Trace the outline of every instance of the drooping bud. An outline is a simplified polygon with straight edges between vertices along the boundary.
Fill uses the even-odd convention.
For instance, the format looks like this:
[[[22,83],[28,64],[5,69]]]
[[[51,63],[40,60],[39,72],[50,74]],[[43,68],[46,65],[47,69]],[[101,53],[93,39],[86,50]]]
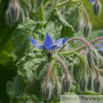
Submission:
[[[25,16],[23,10],[21,8],[19,18],[19,23],[21,24],[25,22]]]
[[[88,64],[91,69],[93,68],[93,60],[92,55],[89,49],[87,52],[87,58]]]
[[[50,84],[48,86],[44,85],[43,85],[41,89],[42,93],[42,96],[44,100],[50,100],[52,95],[52,88]]]
[[[91,24],[89,23],[88,25],[87,23],[84,27],[84,37],[88,37],[91,31]]]
[[[102,81],[100,76],[98,77],[96,77],[94,81],[94,88],[95,92],[98,92],[96,93],[101,92],[102,88]]]
[[[80,82],[80,90],[84,92],[85,92],[86,88],[86,79],[84,78],[82,78]]]
[[[70,77],[66,78],[68,77],[63,77],[62,81],[63,85],[63,89],[65,92],[69,92],[69,91],[71,87],[71,78]]]
[[[74,27],[75,32],[78,32],[80,29],[80,23],[81,22],[77,21]]]
[[[92,76],[90,76],[88,77],[87,88],[88,90],[92,90],[93,80]]]
[[[20,9],[19,5],[16,0],[11,0],[9,4],[9,6],[6,13],[8,23],[12,26],[13,26],[18,19],[19,15],[19,7]]]
[[[57,86],[56,84],[53,90],[54,97],[57,99],[59,99],[61,94],[61,87],[58,83]]]
[[[99,15],[101,10],[101,4],[99,0],[97,2],[96,0],[93,4],[93,10],[95,15]]]

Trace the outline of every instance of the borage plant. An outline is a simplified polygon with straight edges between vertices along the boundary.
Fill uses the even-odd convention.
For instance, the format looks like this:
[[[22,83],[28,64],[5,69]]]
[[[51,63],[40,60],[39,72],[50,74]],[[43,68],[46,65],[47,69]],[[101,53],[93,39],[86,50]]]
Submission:
[[[45,102],[55,103],[60,102],[60,95],[64,94],[66,95],[73,94],[77,95],[78,94],[89,94],[89,95],[98,93],[98,94],[102,93],[103,84],[102,75],[103,70],[101,69],[103,66],[102,61],[103,63],[103,56],[99,54],[98,50],[95,47],[92,43],[96,42],[103,39],[103,37],[99,37],[90,42],[82,38],[78,37],[73,37],[75,33],[79,31],[83,27],[84,32],[84,37],[88,37],[91,31],[91,24],[87,13],[81,1],[75,0],[66,0],[68,1],[62,0],[34,0],[10,0],[6,13],[6,20],[10,30],[13,29],[12,34],[14,33],[14,38],[12,39],[13,49],[14,47],[15,60],[17,68],[17,75],[12,83],[10,80],[7,84],[7,92],[10,97],[11,102],[20,102],[29,103],[33,102],[38,103],[47,103]],[[100,14],[101,4],[99,0],[91,0],[90,3],[93,3],[93,9],[95,16]],[[72,45],[77,40],[81,41],[86,44],[78,48],[75,45],[75,49]],[[84,23],[83,12],[86,18],[86,23]],[[103,52],[103,48],[99,48],[99,51]]]

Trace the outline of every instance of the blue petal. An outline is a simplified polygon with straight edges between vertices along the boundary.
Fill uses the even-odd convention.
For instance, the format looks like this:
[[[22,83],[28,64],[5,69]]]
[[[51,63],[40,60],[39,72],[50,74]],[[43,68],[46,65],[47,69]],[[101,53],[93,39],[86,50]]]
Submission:
[[[102,47],[98,49],[101,51],[103,51],[103,47]]]
[[[90,3],[94,2],[96,0],[91,0]]]
[[[62,46],[56,46],[52,49],[55,50],[57,49]]]
[[[29,37],[30,40],[33,45],[33,46],[37,43],[33,38]]]
[[[103,45],[103,43],[101,43],[99,44],[93,46],[99,46]]]
[[[58,43],[62,44],[64,38],[60,38],[62,39],[58,39],[55,43]]]
[[[46,49],[42,46],[38,45],[35,47],[38,47],[44,50]]]
[[[47,48],[48,50],[54,46],[53,40],[52,39],[47,32],[46,35],[43,46]]]
[[[62,43],[62,45],[64,45],[66,41],[66,35]]]

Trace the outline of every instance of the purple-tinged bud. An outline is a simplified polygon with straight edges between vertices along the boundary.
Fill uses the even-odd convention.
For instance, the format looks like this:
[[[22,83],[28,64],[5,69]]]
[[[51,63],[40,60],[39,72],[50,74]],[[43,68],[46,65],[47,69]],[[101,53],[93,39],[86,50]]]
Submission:
[[[16,0],[12,0],[12,3],[10,0],[9,6],[6,13],[7,17],[7,20],[10,25],[13,26],[16,21],[18,21],[19,13],[19,7],[20,9],[19,5]]]
[[[57,99],[59,99],[61,94],[61,87],[58,83],[57,86],[56,84],[53,90],[54,97]]]
[[[100,91],[101,93],[102,87],[102,81],[101,77],[96,78],[98,77],[96,77],[94,81],[94,88],[95,92],[99,93]]]
[[[90,76],[88,77],[87,88],[88,90],[92,90],[93,83],[93,79],[92,76]]]
[[[68,78],[64,76],[62,80],[63,85],[63,89],[65,92],[69,92],[71,87],[71,78],[69,76]]]
[[[84,78],[82,78],[80,82],[80,90],[84,92],[85,92],[86,88],[86,79]]]
[[[42,96],[44,100],[50,100],[52,95],[52,86],[49,84],[48,86],[44,85],[43,84],[41,90],[42,92]]]
[[[23,10],[21,8],[19,18],[19,23],[22,24],[25,22],[25,16]]]
[[[101,10],[101,4],[99,0],[96,2],[96,0],[93,4],[93,10],[95,15],[99,15]]]
[[[88,25],[87,23],[84,27],[84,37],[88,37],[91,31],[91,24],[89,23]]]

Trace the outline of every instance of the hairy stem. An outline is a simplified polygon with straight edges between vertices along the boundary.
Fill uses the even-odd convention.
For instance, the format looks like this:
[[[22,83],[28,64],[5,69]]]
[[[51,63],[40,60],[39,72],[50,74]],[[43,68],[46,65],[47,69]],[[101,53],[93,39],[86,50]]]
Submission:
[[[54,63],[55,59],[53,59],[49,68],[46,79],[46,86],[48,86],[49,77]]]
[[[86,17],[87,21],[87,25],[89,25],[89,18],[87,13],[85,9],[81,4],[80,6],[82,9]]]
[[[87,45],[90,50],[92,50],[92,47],[89,43],[89,42],[84,39],[83,39],[79,37],[74,37],[70,39],[69,39],[65,45],[60,48],[58,52],[60,52],[67,44],[68,43],[74,40],[78,40],[82,41]]]
[[[93,40],[94,41],[88,42],[91,44],[99,40],[102,40],[103,38],[103,37],[100,37]],[[74,50],[75,52],[84,48],[86,45],[84,45]]]
[[[94,68],[96,72],[97,76],[98,79],[99,77],[99,72],[96,66],[94,64]]]
[[[66,78],[70,77],[69,76],[67,68],[63,60],[57,55],[56,56],[59,61],[60,61],[64,68],[66,74]]]

